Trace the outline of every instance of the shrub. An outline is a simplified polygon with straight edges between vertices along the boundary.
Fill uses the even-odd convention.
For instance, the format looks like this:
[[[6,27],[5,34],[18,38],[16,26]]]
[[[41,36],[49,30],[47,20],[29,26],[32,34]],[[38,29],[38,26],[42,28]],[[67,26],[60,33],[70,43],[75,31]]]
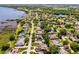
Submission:
[[[15,36],[13,35],[10,36],[10,41],[11,41],[15,40]]]
[[[9,49],[9,45],[5,45],[4,47],[3,45],[1,50],[4,51],[8,49]]]

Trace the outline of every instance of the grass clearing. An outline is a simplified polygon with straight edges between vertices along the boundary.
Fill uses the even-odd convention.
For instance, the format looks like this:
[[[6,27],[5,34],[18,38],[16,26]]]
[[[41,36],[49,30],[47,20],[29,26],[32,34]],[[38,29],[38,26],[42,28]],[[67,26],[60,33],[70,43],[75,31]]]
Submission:
[[[26,48],[19,48],[19,52],[23,52],[21,51],[28,49]]]
[[[38,43],[32,43],[32,46],[38,46],[40,44]]]

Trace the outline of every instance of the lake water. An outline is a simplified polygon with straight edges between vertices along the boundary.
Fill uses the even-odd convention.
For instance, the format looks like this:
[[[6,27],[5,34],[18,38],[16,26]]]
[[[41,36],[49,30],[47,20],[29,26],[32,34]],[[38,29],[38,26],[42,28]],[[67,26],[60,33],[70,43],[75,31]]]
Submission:
[[[25,12],[16,10],[16,9],[4,7],[0,7],[0,21],[7,20],[11,20],[12,19],[13,20],[18,19],[22,19],[26,17],[26,13]]]
[[[64,17],[68,15],[58,14],[60,15],[54,15],[57,17]]]

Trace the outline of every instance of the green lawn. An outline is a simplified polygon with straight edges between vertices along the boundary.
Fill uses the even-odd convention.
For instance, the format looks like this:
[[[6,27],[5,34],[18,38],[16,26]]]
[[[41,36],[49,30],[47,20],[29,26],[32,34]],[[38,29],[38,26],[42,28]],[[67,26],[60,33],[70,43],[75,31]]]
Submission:
[[[32,46],[38,46],[40,44],[36,43],[32,43]]]
[[[4,45],[8,44],[10,36],[11,36],[11,32],[7,32],[6,34],[0,34],[0,48]]]
[[[21,51],[28,49],[26,48],[19,48],[19,52],[23,52]]]
[[[10,44],[10,48],[13,48],[14,47],[16,42],[15,41],[11,41]]]
[[[32,52],[31,50],[30,54],[39,54],[36,52]]]
[[[1,51],[1,48],[0,50],[0,54],[4,54],[5,52],[6,51]]]
[[[25,51],[21,54],[26,54],[28,52],[26,51]]]

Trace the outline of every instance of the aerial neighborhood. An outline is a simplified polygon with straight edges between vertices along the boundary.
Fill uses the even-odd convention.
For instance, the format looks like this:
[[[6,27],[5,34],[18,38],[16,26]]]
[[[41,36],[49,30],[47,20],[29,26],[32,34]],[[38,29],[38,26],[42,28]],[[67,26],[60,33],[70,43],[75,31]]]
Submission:
[[[6,54],[4,53],[9,54],[78,54],[79,52],[79,8],[67,7],[31,7],[33,8],[29,7],[25,7],[25,6],[23,7],[18,7],[17,10],[21,10],[27,13],[26,17],[23,19],[19,19],[17,22],[16,20],[12,21],[5,21],[9,23],[6,27],[4,23],[1,23],[0,24],[4,24],[3,25],[4,28],[4,25],[6,29],[5,29],[1,31],[1,28],[2,26],[0,25],[1,26],[0,29],[1,32],[0,36],[1,39],[1,34],[3,34],[4,36],[4,34],[8,35],[7,37],[8,43],[7,41],[5,42],[6,44],[1,45],[0,48],[1,48],[0,51],[1,54]],[[14,22],[14,24],[10,23],[13,22]],[[9,29],[13,29],[14,30],[9,30]],[[3,31],[4,32],[6,33],[1,33]],[[7,33],[5,32],[6,30],[7,32]]]

